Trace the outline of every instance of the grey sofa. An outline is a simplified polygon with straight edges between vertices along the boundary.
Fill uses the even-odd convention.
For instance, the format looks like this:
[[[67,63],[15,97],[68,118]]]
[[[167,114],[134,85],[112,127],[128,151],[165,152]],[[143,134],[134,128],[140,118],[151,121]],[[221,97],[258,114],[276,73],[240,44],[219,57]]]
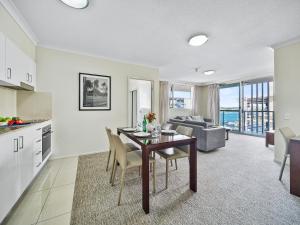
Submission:
[[[181,122],[172,120],[170,120],[169,123],[172,124],[172,129],[176,129],[179,125],[183,126],[192,127],[193,129],[193,134],[197,139],[197,148],[198,150],[207,152],[216,149],[223,147],[225,147],[225,128],[217,127],[214,128],[212,127],[205,128],[205,127],[198,124],[187,123],[182,121]]]
[[[170,120],[171,122],[175,122],[182,123],[190,124],[205,127],[203,128],[207,128],[210,127],[214,125],[213,121],[211,119],[203,118],[200,116],[178,116]]]

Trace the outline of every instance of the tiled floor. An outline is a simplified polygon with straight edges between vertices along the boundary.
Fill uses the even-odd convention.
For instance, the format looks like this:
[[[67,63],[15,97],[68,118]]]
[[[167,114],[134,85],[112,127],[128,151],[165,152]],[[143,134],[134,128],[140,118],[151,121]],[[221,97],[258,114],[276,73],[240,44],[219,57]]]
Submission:
[[[45,166],[37,177],[20,203],[12,213],[5,224],[6,225],[69,225],[72,206],[78,159],[76,156],[71,158],[67,158],[55,160],[50,160]]]

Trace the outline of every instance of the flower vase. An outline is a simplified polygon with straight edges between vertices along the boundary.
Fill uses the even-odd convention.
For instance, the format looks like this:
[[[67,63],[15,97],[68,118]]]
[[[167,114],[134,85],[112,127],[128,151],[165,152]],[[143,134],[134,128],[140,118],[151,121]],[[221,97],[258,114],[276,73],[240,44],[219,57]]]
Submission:
[[[150,123],[148,123],[147,126],[147,131],[151,133],[152,133],[155,127],[154,124]]]

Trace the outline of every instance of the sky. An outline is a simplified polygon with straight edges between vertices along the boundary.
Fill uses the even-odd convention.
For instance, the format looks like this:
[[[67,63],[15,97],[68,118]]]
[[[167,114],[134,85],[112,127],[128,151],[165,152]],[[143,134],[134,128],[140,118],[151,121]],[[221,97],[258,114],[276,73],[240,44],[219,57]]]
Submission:
[[[220,91],[220,106],[223,107],[234,107],[238,108],[239,106],[239,87],[231,87],[229,88],[221,88]],[[244,96],[247,97],[251,97],[251,85],[245,85],[244,88]],[[258,96],[261,96],[262,93],[261,82],[258,86]],[[264,83],[264,95],[267,96],[267,83]],[[253,85],[253,92],[255,93],[254,96],[255,98],[256,92],[256,85]]]

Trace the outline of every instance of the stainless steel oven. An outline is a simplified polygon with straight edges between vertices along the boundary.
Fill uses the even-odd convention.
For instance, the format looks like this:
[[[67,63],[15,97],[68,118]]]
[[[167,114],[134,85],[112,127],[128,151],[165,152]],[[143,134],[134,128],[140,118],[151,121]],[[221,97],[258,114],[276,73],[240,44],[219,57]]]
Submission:
[[[51,136],[52,132],[51,129],[51,125],[48,125],[42,128],[42,160],[46,159],[46,158],[51,152]]]

